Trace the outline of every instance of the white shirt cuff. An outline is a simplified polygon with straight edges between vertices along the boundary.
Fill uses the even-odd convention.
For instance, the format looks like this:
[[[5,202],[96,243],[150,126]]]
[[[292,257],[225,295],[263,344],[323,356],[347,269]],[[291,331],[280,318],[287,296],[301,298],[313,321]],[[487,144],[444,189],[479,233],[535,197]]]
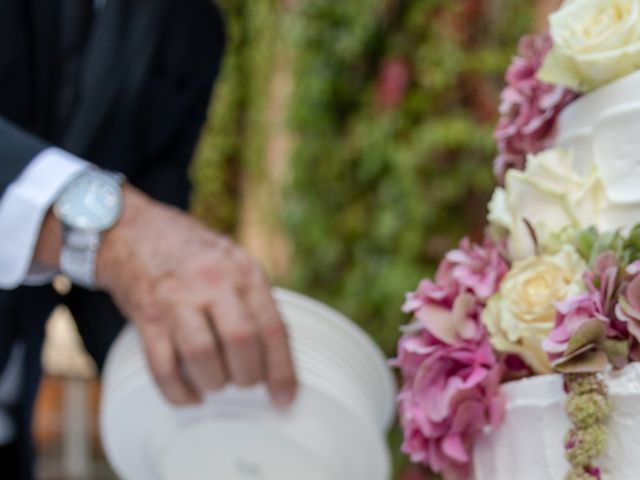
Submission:
[[[63,150],[55,148],[48,148],[40,153],[30,162],[17,179],[8,186],[0,201],[0,289],[13,289],[22,284],[36,284],[47,283],[56,272],[32,264],[33,255],[45,215],[65,185],[80,173],[90,167],[89,163]]]

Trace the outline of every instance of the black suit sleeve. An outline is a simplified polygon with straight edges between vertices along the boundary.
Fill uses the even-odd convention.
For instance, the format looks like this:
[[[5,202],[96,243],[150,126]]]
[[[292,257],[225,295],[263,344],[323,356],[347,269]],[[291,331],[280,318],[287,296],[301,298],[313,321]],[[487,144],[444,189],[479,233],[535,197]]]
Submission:
[[[5,118],[0,115],[0,196],[3,194],[6,188],[21,172],[34,157],[40,152],[49,146],[46,142],[16,126]]]

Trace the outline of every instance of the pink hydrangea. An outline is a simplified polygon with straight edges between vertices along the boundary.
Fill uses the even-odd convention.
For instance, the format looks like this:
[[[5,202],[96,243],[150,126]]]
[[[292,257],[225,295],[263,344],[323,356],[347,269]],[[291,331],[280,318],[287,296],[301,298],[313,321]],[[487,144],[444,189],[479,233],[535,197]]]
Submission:
[[[498,389],[504,370],[490,346],[486,330],[480,319],[486,301],[498,290],[501,280],[508,271],[508,265],[501,254],[501,249],[490,241],[478,246],[465,239],[460,243],[459,248],[450,252],[439,266],[435,280],[423,280],[416,291],[408,294],[403,310],[414,315],[415,321],[406,328],[398,347],[398,357],[392,363],[402,371],[403,389],[398,398],[401,422],[405,435],[403,451],[410,455],[413,461],[422,463],[449,479],[467,478],[473,440],[485,427],[498,424],[503,414],[503,403]]]
[[[542,346],[549,356],[550,360],[553,362],[563,357],[571,339],[578,330],[589,321],[596,318],[608,325],[609,319],[598,312],[598,306],[599,300],[589,293],[582,293],[556,304],[556,325],[547,338],[543,341]]]
[[[622,286],[618,303],[615,309],[616,317],[626,325],[630,333],[636,340],[640,342],[640,262],[634,262],[627,268],[626,272],[628,276]]]
[[[426,465],[435,472],[443,474],[445,480],[460,480],[469,478],[473,442],[486,426],[497,427],[503,418],[504,402],[499,392],[502,370],[488,341],[484,341],[479,344],[462,343],[455,346],[444,345],[424,330],[420,335],[405,335],[400,342],[398,364],[402,370],[404,385],[398,398],[400,419],[405,435],[402,451],[409,455],[412,461]]]
[[[518,52],[507,71],[505,78],[507,85],[501,94],[501,101],[499,109],[500,118],[494,133],[499,153],[494,165],[494,172],[501,183],[506,172],[510,168],[524,169],[527,154],[537,153],[549,147],[554,139],[558,114],[576,98],[576,93],[562,86],[546,84],[537,79],[537,73],[552,45],[552,40],[548,33],[524,36],[519,43]]]
[[[491,242],[487,241],[482,245],[473,244],[468,237],[460,242],[459,248],[451,251],[447,254],[439,269],[440,282],[458,284],[463,291],[469,291],[482,302],[486,302],[497,290],[502,278],[509,272],[509,267],[505,259],[504,249]]]
[[[464,238],[460,243],[458,248],[449,252],[439,266],[434,281],[426,279],[421,282],[416,291],[408,294],[402,310],[406,313],[415,313],[426,305],[437,305],[451,309],[459,293],[468,292],[484,304],[496,292],[502,279],[509,270],[509,266],[505,259],[504,248],[488,240],[481,245],[472,243],[469,238]]]
[[[623,342],[628,338],[628,329],[624,322],[617,318],[615,314],[617,298],[620,287],[620,263],[616,255],[609,250],[596,259],[592,268],[583,275],[586,291],[556,304],[556,321],[555,328],[543,342],[542,347],[548,354],[551,361],[556,362],[563,358],[567,358],[569,343],[576,333],[589,322],[596,320],[602,323],[602,337]],[[574,354],[590,347],[589,343],[584,345],[574,345]],[[616,362],[616,366],[622,366],[626,359],[616,359],[610,356],[611,360]],[[596,345],[590,346],[594,348],[601,348]]]

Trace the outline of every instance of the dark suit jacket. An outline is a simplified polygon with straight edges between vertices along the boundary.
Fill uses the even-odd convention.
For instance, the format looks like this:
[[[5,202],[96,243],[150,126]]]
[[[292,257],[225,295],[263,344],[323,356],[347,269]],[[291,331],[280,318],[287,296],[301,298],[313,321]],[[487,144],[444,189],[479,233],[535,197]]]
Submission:
[[[56,99],[57,40],[60,10],[59,0],[0,0],[0,194],[37,153],[49,145],[59,146],[102,167],[122,172],[136,185],[157,199],[182,207],[187,203],[189,188],[186,172],[199,131],[203,122],[213,81],[219,67],[224,39],[222,21],[212,0],[109,0],[93,28],[81,64],[78,87],[79,96],[68,124],[62,129],[52,120]],[[66,302],[74,315],[87,347],[100,366],[112,340],[124,322],[107,295],[76,288],[61,300],[50,286],[40,287],[22,287],[13,291],[0,291],[0,371],[4,368],[11,345],[19,338],[26,344],[26,381],[22,390],[20,404],[13,409],[21,428],[20,440],[21,478],[28,478],[31,460],[29,430],[32,406],[40,375],[40,355],[44,321],[57,303]]]

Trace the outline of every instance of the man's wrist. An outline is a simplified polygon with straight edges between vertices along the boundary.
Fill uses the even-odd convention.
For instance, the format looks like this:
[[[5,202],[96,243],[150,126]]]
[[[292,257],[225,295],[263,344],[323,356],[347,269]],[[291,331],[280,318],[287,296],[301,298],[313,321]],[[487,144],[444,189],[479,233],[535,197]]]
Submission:
[[[143,193],[126,183],[123,187],[123,206],[122,215],[114,226],[105,232],[96,258],[96,283],[99,288],[108,290],[115,280],[113,273],[126,256],[128,248],[126,231],[136,222],[145,209],[150,208],[152,201]],[[34,260],[44,267],[58,270],[62,243],[62,226],[52,209],[49,209],[43,222],[39,237],[34,254]]]
[[[58,269],[62,240],[62,228],[60,222],[54,214],[52,209],[49,209],[45,217],[36,246],[34,254],[34,260],[43,266],[54,270]]]
[[[130,251],[130,243],[128,233],[137,223],[146,210],[152,207],[153,201],[142,192],[129,184],[124,184],[122,188],[123,198],[123,207],[121,216],[113,227],[104,233],[96,258],[96,286],[101,289],[109,291],[114,283],[118,281],[117,272],[121,270],[122,262],[127,261]]]

